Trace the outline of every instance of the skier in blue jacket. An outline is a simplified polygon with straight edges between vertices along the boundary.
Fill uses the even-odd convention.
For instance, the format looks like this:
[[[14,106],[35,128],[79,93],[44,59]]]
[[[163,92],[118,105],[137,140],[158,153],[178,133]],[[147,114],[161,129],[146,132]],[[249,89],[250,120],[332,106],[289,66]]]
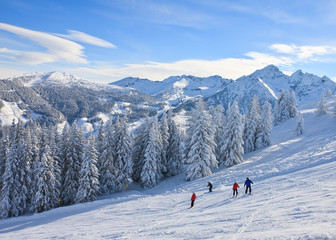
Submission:
[[[247,177],[245,182],[244,185],[246,188],[245,193],[246,195],[249,189],[249,194],[251,194],[251,184],[253,184],[253,182]]]

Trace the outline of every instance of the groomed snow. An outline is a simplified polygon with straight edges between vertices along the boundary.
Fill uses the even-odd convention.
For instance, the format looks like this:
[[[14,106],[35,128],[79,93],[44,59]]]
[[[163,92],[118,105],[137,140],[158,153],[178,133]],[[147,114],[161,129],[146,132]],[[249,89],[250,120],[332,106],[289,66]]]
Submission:
[[[273,128],[271,147],[244,155],[245,163],[226,169],[219,169],[212,176],[190,182],[184,182],[184,175],[170,178],[151,190],[142,190],[137,184],[131,184],[127,192],[104,196],[94,202],[59,208],[39,214],[27,215],[20,217],[0,220],[0,239],[240,239],[336,239],[336,124],[336,120],[330,114],[318,117],[313,112],[306,109],[303,113],[305,124],[305,133],[299,137],[294,135],[296,120],[290,120]],[[243,195],[243,182],[247,176],[253,181],[252,195]],[[231,198],[233,181],[237,181],[240,186],[238,198]],[[194,208],[188,209],[192,192],[197,194]],[[207,181],[213,182],[214,189],[213,193],[207,193]]]

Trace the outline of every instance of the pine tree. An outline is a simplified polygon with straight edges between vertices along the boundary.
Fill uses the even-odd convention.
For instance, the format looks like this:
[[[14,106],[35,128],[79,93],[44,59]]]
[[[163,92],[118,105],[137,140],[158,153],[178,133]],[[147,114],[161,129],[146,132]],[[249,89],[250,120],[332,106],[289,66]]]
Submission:
[[[208,176],[212,174],[211,167],[218,167],[218,163],[216,159],[215,152],[215,146],[213,126],[211,124],[211,118],[210,116],[200,103],[197,107],[198,117],[195,123],[191,127],[193,130],[192,135],[190,141],[188,145],[189,151],[187,157],[186,163],[190,164],[187,170],[186,175],[186,180],[188,181]]]
[[[161,167],[162,165],[162,172],[165,176],[166,175],[168,171],[167,166],[167,155],[169,134],[168,117],[166,113],[164,112],[161,119],[161,123],[160,130],[161,134],[162,150],[161,158],[162,160]]]
[[[57,207],[58,200],[61,196],[61,192],[62,188],[61,184],[62,182],[62,169],[61,150],[60,148],[61,138],[58,132],[56,127],[52,127],[54,128],[50,128],[50,137],[49,141],[50,149],[51,163],[53,167],[52,172],[53,170],[52,175],[53,173],[55,179],[54,186],[53,185],[54,192],[52,202],[55,203],[54,207]]]
[[[140,180],[141,173],[144,162],[145,145],[148,141],[149,134],[148,134],[150,126],[150,121],[147,117],[146,122],[145,122],[137,128],[134,134],[133,144],[132,155],[132,177],[134,181],[139,182]]]
[[[290,118],[290,113],[289,113],[287,101],[288,97],[286,97],[286,92],[282,89],[281,93],[274,109],[275,110],[274,115],[274,124],[277,125],[282,122],[285,121]]]
[[[191,145],[189,144],[193,135],[193,133],[197,125],[197,122],[199,117],[199,113],[203,111],[206,107],[206,103],[203,100],[203,98],[200,98],[196,104],[195,109],[190,113],[189,126],[186,130],[186,134],[185,141],[186,145],[184,149],[184,159],[185,163],[186,163],[190,150]]]
[[[256,147],[257,149],[269,146],[270,144],[271,146],[271,133],[273,124],[272,113],[272,108],[271,104],[267,101],[266,101],[263,106],[263,108],[261,114],[261,119],[259,127],[260,130],[257,135],[256,142]]]
[[[332,91],[328,88],[328,89],[326,93],[326,97],[329,98],[332,96]]]
[[[115,163],[116,185],[116,191],[122,191],[126,190],[125,186],[128,185],[131,174],[131,141],[130,137],[128,133],[127,126],[126,122],[123,119],[117,118],[116,122],[115,141]]]
[[[5,170],[5,167],[7,155],[9,150],[9,146],[8,133],[6,132],[4,132],[2,138],[1,137],[0,154],[0,200],[1,198],[1,190],[3,186],[4,181],[3,178]]]
[[[224,107],[223,109],[222,105],[219,105],[214,108],[215,107],[210,107],[210,112],[212,116],[213,120],[214,133],[215,137],[214,137],[216,145],[215,151],[216,157],[216,159],[219,159],[220,149],[220,143],[222,138],[221,133],[223,132],[224,126]]]
[[[79,185],[79,173],[80,173],[83,156],[84,147],[83,146],[83,134],[81,130],[77,127],[75,121],[71,127],[70,131],[69,140],[69,145],[66,149],[64,162],[65,166],[65,175],[63,189],[63,200],[65,204],[72,204],[76,202],[75,200],[77,192]]]
[[[151,188],[157,185],[160,181],[162,177],[162,162],[161,158],[162,154],[162,146],[158,123],[156,118],[151,122],[148,134],[148,140],[145,144],[143,164],[140,176],[140,182],[143,188]]]
[[[239,112],[238,103],[235,101],[231,108],[228,109],[227,116],[227,124],[224,129],[223,134],[223,140],[221,144],[220,155],[220,165],[226,166],[228,167],[243,162],[243,156],[244,152],[243,143],[244,145],[243,138],[243,130],[242,117]]]
[[[35,211],[33,204],[34,198],[35,200],[35,195],[38,190],[37,187],[40,159],[40,150],[41,146],[40,142],[38,138],[40,138],[40,126],[34,123],[34,127],[30,128],[32,129],[31,134],[32,157],[31,170],[31,174],[32,184],[30,190],[30,195],[32,198],[31,210]]]
[[[55,177],[53,174],[53,170],[52,159],[50,155],[50,149],[48,145],[45,145],[42,150],[42,154],[39,166],[37,178],[37,184],[34,202],[33,201],[34,208],[36,212],[42,212],[50,209],[54,207],[56,203],[55,204],[55,199],[54,195],[55,195],[54,189],[55,185]]]
[[[101,121],[101,123],[98,134],[97,138],[95,142],[96,142],[96,149],[98,152],[98,156],[97,167],[99,171],[100,173],[101,171],[101,164],[102,166],[101,159],[102,159],[101,156],[103,152],[103,149],[105,137],[105,126],[103,121]]]
[[[245,121],[244,140],[244,148],[245,152],[250,152],[256,150],[256,143],[257,137],[260,131],[259,125],[261,120],[260,113],[260,108],[258,96],[254,95],[249,108],[249,113],[246,117]]]
[[[79,188],[76,197],[76,202],[85,202],[94,201],[99,193],[100,186],[99,181],[99,174],[97,166],[96,167],[98,157],[98,153],[95,147],[95,141],[94,136],[90,135],[87,142],[84,154],[80,173]]]
[[[116,185],[116,176],[115,169],[116,171],[115,161],[115,130],[113,125],[112,120],[107,123],[104,144],[102,147],[101,162],[100,180],[101,186],[101,191],[104,193],[111,193],[115,192],[117,188]]]
[[[25,162],[22,158],[22,152],[24,152],[24,137],[24,131],[21,121],[17,124],[13,121],[10,129],[9,136],[9,144],[8,153],[6,157],[5,170],[2,180],[3,180],[3,185],[1,193],[1,201],[0,205],[1,211],[1,217],[5,218],[7,217],[18,216],[23,214],[27,206],[27,195],[28,191],[27,182],[27,170]]]
[[[297,116],[297,124],[295,129],[295,133],[297,136],[303,134],[304,130],[304,122],[303,115],[299,112]]]
[[[316,113],[319,116],[325,115],[327,112],[328,108],[326,104],[325,98],[322,94],[321,96],[317,106]]]
[[[182,140],[178,129],[173,119],[172,118],[172,114],[170,110],[168,114],[169,137],[168,141],[167,158],[167,171],[166,175],[169,176],[173,176],[177,175],[181,173],[183,169],[183,159],[182,144]]]
[[[289,118],[295,118],[297,114],[297,110],[296,106],[297,104],[295,94],[296,93],[292,90],[293,91],[288,91],[286,96],[287,98],[287,108],[289,112]]]

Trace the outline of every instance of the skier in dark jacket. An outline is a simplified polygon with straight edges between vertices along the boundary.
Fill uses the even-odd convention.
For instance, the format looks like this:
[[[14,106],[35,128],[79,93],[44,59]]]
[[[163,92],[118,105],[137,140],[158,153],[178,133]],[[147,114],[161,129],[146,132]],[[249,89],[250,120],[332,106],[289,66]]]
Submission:
[[[249,194],[251,194],[251,184],[253,184],[253,182],[247,177],[245,182],[244,185],[246,188],[245,193],[246,195],[249,189]]]
[[[190,207],[191,209],[194,205],[194,203],[196,199],[196,195],[197,194],[193,193],[191,199],[191,205]]]
[[[210,183],[212,182],[208,182],[208,185],[207,185],[209,188],[209,192],[212,192],[212,187],[214,186]]]

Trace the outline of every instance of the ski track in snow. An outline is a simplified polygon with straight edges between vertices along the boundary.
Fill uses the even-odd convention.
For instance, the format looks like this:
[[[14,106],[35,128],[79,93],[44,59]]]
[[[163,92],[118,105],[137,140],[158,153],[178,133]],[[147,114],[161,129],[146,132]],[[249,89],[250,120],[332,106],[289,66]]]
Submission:
[[[307,112],[305,116],[305,133],[300,136],[293,136],[296,120],[290,120],[274,128],[272,135],[272,145],[264,149],[245,154],[245,163],[225,169],[215,170],[213,175],[190,182],[184,182],[184,174],[165,180],[153,189],[143,190],[136,184],[131,184],[127,192],[102,196],[94,202],[63,207],[38,214],[29,214],[19,217],[0,220],[0,239],[150,239],[279,239],[336,239],[336,133],[336,120],[327,115],[319,117]],[[246,176],[254,182],[251,195],[245,195],[243,186]],[[232,184],[236,181],[240,185],[238,198],[232,198]],[[195,206],[189,210],[192,191],[197,194]],[[206,188],[208,180],[214,184],[213,192],[208,193]]]

